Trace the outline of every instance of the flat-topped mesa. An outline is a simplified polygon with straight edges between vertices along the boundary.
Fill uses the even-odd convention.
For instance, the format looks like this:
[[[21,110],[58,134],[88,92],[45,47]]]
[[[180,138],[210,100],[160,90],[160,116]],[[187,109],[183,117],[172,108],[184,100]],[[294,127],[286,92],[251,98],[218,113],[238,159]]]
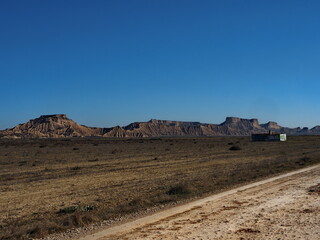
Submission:
[[[226,117],[226,119],[224,123],[225,124],[232,124],[237,123],[241,121],[241,119],[237,117]]]
[[[235,125],[240,123],[244,123],[245,122],[250,123],[254,126],[258,127],[259,125],[259,123],[257,119],[244,119],[236,117],[228,117],[227,116],[226,120],[224,120],[226,121],[219,125]]]
[[[40,118],[60,118],[67,119],[67,118],[66,114],[52,114],[50,115],[41,115]]]
[[[39,123],[54,122],[61,123],[74,122],[71,119],[67,118],[66,114],[53,114],[49,115],[42,115],[38,118],[31,120],[34,123]]]
[[[149,123],[158,124],[162,122],[162,120],[152,119],[151,119],[148,121]]]
[[[282,127],[280,126],[279,126],[277,122],[269,121],[268,123],[264,124],[262,124],[263,127],[270,130],[280,129]]]
[[[148,121],[149,123],[163,125],[169,125],[173,123],[177,123],[175,122],[177,121],[165,120],[152,119]]]
[[[152,120],[148,121],[148,123],[157,124],[155,125],[160,125],[177,126],[198,126],[202,124],[199,122],[194,122],[180,121],[164,120],[151,119]]]
[[[4,133],[2,130],[2,135],[6,135],[10,137],[29,138],[33,138],[37,137],[44,138],[74,137],[96,136],[100,136],[103,132],[103,128],[92,128],[78,124],[71,119],[67,118],[66,114],[52,114],[50,115],[42,115],[37,118],[29,120],[27,123],[20,124],[11,129],[6,130]],[[1,138],[1,131],[0,136]]]

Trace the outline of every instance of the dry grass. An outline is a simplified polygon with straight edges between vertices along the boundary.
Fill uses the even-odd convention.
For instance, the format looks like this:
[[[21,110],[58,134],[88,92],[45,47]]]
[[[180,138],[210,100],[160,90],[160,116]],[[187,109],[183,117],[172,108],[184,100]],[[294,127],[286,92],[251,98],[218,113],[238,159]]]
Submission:
[[[0,239],[25,239],[44,236],[53,232],[66,230],[71,227],[83,226],[89,223],[112,218],[158,205],[180,200],[202,196],[228,188],[235,185],[320,162],[320,136],[309,136],[307,137],[289,137],[288,142],[250,142],[249,137],[186,138],[128,139],[94,139],[0,140]],[[230,151],[230,146],[236,143],[237,151]]]

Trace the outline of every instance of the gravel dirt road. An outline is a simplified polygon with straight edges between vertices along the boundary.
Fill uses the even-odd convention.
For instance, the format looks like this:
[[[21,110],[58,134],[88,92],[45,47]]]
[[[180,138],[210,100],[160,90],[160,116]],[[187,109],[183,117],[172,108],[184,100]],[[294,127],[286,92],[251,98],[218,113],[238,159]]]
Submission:
[[[320,184],[320,164],[312,167],[307,168],[247,185],[173,208],[123,224],[109,228],[97,233],[81,238],[81,240],[136,239],[160,239],[164,240],[175,239],[224,239],[228,240],[269,239],[301,239],[316,240],[320,239],[320,194],[316,192],[310,192],[309,188]]]

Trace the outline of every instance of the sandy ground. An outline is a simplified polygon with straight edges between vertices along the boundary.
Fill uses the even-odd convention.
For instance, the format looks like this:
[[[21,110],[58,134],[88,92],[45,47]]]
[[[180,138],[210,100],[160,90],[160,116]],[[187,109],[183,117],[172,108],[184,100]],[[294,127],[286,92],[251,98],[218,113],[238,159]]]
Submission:
[[[258,239],[309,239],[311,240],[320,239],[320,195],[317,193],[309,193],[308,188],[320,183],[320,165],[304,169],[280,176],[248,185],[167,210],[134,221],[110,228],[95,234],[84,237],[80,240],[133,239],[203,239],[235,239],[239,240]]]

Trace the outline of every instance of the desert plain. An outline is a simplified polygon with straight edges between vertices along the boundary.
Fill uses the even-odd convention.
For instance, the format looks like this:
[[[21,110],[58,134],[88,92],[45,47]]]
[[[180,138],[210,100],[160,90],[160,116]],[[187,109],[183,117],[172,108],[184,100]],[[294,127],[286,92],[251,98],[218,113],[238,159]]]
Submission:
[[[150,138],[134,139],[77,138],[59,139],[0,139],[0,239],[28,239],[43,238],[51,234],[59,234],[73,229],[84,228],[93,225],[113,225],[175,205],[201,198],[246,184],[312,165],[320,163],[320,136],[289,136],[287,142],[252,142],[249,137]],[[65,234],[65,239],[77,236]]]

